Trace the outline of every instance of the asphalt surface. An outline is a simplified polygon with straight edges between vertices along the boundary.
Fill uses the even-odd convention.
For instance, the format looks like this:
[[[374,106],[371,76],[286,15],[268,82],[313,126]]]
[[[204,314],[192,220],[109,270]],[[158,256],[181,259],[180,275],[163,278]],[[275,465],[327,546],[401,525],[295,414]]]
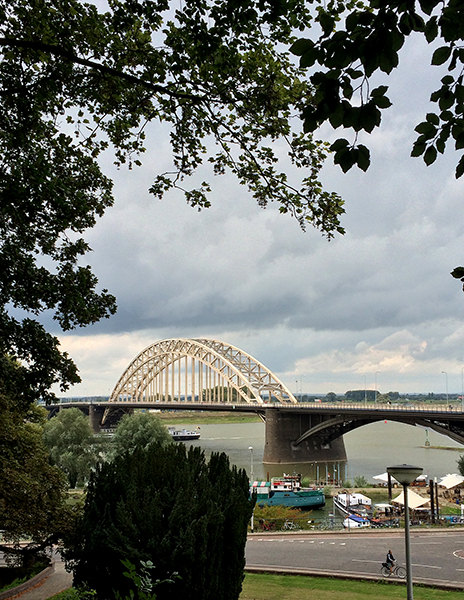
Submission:
[[[369,532],[345,532],[255,533],[248,536],[246,548],[246,567],[247,571],[286,573],[377,580],[381,579],[380,566],[390,548],[399,564],[404,564],[405,548],[403,530]],[[453,530],[416,530],[411,532],[411,549],[413,582],[448,589],[464,589],[464,528]],[[47,600],[72,586],[72,574],[66,572],[63,563],[56,556],[55,571],[34,587],[14,597],[23,600]]]
[[[276,572],[287,572],[305,574],[350,577],[375,580],[381,579],[380,568],[390,548],[399,564],[404,565],[405,559],[404,529],[392,531],[311,533],[253,534],[248,537],[246,549],[246,566],[249,571],[270,570]],[[411,553],[413,582],[453,589],[464,589],[464,530],[420,530],[411,532]]]
[[[65,572],[64,563],[59,560],[55,561],[55,569],[50,575],[31,588],[9,599],[10,600],[18,598],[21,600],[46,600],[63,591],[72,587],[72,574]]]

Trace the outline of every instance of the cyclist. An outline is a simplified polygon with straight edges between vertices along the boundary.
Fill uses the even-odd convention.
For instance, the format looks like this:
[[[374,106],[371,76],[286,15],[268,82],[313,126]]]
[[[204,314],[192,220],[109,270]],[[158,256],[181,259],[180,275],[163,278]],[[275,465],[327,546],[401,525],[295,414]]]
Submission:
[[[390,569],[390,574],[392,573],[393,569],[393,567],[396,561],[393,555],[391,550],[388,550],[386,558],[386,561],[387,565]]]

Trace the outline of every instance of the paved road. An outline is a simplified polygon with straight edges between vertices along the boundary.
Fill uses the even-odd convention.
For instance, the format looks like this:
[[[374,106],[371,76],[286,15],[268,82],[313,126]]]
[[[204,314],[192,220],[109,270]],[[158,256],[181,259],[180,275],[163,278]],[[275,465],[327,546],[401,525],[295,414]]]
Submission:
[[[404,532],[400,530],[394,532],[341,532],[325,534],[304,533],[298,534],[254,534],[248,537],[246,549],[247,567],[273,567],[279,569],[307,570],[329,575],[341,572],[350,575],[380,578],[380,568],[388,549],[392,550],[399,563],[405,564]],[[464,530],[446,531],[432,531],[422,530],[411,533],[411,549],[413,581],[431,584],[449,583],[464,590]]]

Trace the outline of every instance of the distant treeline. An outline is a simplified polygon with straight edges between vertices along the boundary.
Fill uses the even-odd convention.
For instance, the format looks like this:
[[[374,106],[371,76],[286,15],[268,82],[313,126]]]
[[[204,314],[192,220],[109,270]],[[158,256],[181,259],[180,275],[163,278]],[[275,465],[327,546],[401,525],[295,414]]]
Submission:
[[[420,402],[438,403],[447,402],[452,403],[457,401],[461,402],[461,394],[442,394],[438,393],[416,394],[401,394],[396,391],[391,391],[387,393],[383,393],[373,390],[361,390],[350,390],[342,394],[336,394],[332,392],[327,393],[326,396],[320,396],[305,394],[298,394],[297,399],[301,402],[338,402],[343,401],[360,403],[365,401],[370,402],[375,402],[376,398],[378,403],[396,403],[401,404],[410,403],[412,404]]]

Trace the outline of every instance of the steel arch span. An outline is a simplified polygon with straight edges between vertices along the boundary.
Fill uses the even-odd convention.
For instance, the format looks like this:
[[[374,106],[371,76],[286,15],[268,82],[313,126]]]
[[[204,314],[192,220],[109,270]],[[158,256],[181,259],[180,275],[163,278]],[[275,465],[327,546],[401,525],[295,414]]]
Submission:
[[[178,338],[159,341],[147,347],[132,361],[118,381],[110,397],[110,402],[148,402],[168,400],[182,402],[215,402],[228,403],[243,402],[257,404],[265,404],[264,397],[275,399],[279,403],[297,403],[296,399],[288,389],[271,371],[250,355],[236,347],[220,341],[209,339],[191,339]]]

